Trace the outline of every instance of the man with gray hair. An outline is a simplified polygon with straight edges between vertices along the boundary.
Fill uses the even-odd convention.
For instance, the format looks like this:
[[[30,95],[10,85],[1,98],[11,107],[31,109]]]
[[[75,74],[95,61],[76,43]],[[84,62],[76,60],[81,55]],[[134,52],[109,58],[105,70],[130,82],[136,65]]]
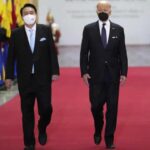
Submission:
[[[84,81],[89,87],[89,93],[91,105],[91,111],[93,115],[95,128],[94,136],[94,140],[95,144],[99,144],[101,141],[101,135],[104,122],[103,117],[103,107],[105,103],[107,109],[106,116],[105,139],[106,147],[109,149],[115,149],[114,142],[114,135],[116,127],[118,106],[119,89],[119,85],[125,84],[127,75],[128,65],[127,55],[125,43],[124,30],[121,26],[114,23],[109,20],[109,16],[111,15],[111,4],[107,1],[104,0],[97,3],[97,13],[99,20],[93,23],[89,24],[84,27],[81,47],[80,58],[80,63],[81,75]]]

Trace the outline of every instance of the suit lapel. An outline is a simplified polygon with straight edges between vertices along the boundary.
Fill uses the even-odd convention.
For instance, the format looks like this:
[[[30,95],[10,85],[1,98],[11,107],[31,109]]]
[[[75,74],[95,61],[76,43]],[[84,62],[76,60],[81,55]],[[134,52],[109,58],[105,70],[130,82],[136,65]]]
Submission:
[[[97,38],[99,41],[97,41],[101,44],[99,45],[105,49],[108,47],[110,42],[111,42],[111,38],[113,30],[113,27],[112,27],[110,22],[110,30],[108,42],[105,48],[104,48],[101,37],[100,32],[99,24],[97,20],[96,24],[96,28]]]
[[[112,42],[112,38],[114,34],[116,29],[113,23],[111,21],[110,24],[110,31],[109,36],[108,43],[106,47],[109,47],[110,46]]]
[[[23,34],[24,44],[23,44],[27,50],[31,53],[32,53],[28,39],[25,29],[24,25],[22,29],[23,30]]]
[[[37,24],[36,31],[35,40],[34,53],[33,51],[34,55],[36,53],[39,46],[38,47],[40,34],[39,26]]]
[[[23,33],[24,39],[24,43],[26,47],[30,52],[32,54],[33,54],[36,53],[38,47],[39,41],[38,43],[40,34],[39,30],[40,32],[39,27],[37,24],[36,31],[35,40],[35,44],[33,53],[32,52],[32,50],[31,50],[30,46],[27,35],[25,29],[25,27],[23,27]]]
[[[110,31],[109,35],[108,44],[108,46],[111,41],[111,39],[113,32],[114,27],[113,26],[111,22],[110,23]]]
[[[106,45],[105,49],[110,46],[112,41],[112,37],[115,32],[115,28],[116,29],[113,23],[110,21],[110,31],[107,45]],[[96,25],[96,30],[95,34],[96,32],[96,37],[99,41],[100,45],[104,48],[101,37],[100,33],[99,24],[97,20]]]
[[[101,37],[100,33],[99,24],[97,20],[95,28],[95,32],[96,38],[94,39],[98,39],[98,44],[99,42],[101,46],[103,46]]]

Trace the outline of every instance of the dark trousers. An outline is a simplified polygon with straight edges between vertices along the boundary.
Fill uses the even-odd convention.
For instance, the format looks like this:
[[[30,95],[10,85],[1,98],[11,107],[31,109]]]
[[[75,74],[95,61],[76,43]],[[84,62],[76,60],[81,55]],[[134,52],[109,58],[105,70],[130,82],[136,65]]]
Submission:
[[[21,99],[22,120],[23,124],[24,142],[24,144],[27,146],[36,144],[35,143],[34,128],[35,122],[34,113],[34,109],[35,99],[37,99],[38,108],[38,112],[40,117],[38,122],[38,126],[39,132],[45,132],[46,130],[47,125],[50,123],[52,111],[51,98],[51,84],[45,85],[39,85],[38,86],[37,81],[34,75],[31,75],[30,84],[31,85],[27,87],[22,90],[19,90]]]
[[[100,135],[103,127],[104,122],[103,111],[103,107],[106,102],[106,107],[107,109],[106,114],[106,118],[105,137],[105,143],[108,144],[112,144],[114,139],[114,133],[116,128],[117,116],[118,104],[119,86],[119,81],[118,83],[114,82],[112,82],[110,75],[109,77],[109,72],[107,67],[106,69],[103,82],[97,83],[91,83],[89,87],[89,93],[91,105],[91,109],[94,120],[95,130],[95,134]]]

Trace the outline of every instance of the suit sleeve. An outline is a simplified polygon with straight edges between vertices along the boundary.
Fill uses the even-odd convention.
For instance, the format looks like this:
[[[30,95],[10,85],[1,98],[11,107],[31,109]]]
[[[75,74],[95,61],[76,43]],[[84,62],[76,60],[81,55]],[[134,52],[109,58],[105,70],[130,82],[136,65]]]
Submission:
[[[51,69],[52,75],[59,75],[60,74],[58,61],[57,52],[55,46],[54,40],[53,39],[52,32],[50,27],[48,27],[49,38],[50,40],[49,39],[50,43],[50,55],[51,65]]]
[[[80,66],[81,76],[82,76],[87,73],[88,73],[88,64],[89,60],[88,62],[89,57],[88,59],[89,53],[89,48],[88,44],[89,46],[87,31],[86,26],[83,31],[82,43],[81,44],[80,59]]]
[[[6,79],[12,79],[13,81],[14,77],[14,72],[15,58],[15,49],[14,44],[15,46],[14,41],[14,34],[12,31],[11,37],[9,41],[8,56],[7,55],[6,68]]]
[[[125,43],[125,37],[123,28],[122,27],[121,33],[120,48],[120,56],[121,70],[121,75],[127,76],[128,68],[128,64],[127,53]]]

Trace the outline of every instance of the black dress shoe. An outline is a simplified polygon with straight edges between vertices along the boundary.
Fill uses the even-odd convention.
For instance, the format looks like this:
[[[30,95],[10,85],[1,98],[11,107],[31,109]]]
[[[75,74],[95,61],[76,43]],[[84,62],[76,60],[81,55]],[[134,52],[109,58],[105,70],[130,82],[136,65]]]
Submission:
[[[94,134],[94,141],[96,145],[100,144],[101,140],[101,136],[99,135]]]
[[[27,146],[23,149],[26,150],[35,150],[35,146],[33,145],[29,145],[31,146]]]
[[[106,145],[106,148],[109,149],[115,149],[115,145],[113,144],[109,144],[111,145]]]
[[[40,144],[43,145],[45,145],[47,141],[47,136],[46,132],[41,133],[40,131],[38,139]]]

